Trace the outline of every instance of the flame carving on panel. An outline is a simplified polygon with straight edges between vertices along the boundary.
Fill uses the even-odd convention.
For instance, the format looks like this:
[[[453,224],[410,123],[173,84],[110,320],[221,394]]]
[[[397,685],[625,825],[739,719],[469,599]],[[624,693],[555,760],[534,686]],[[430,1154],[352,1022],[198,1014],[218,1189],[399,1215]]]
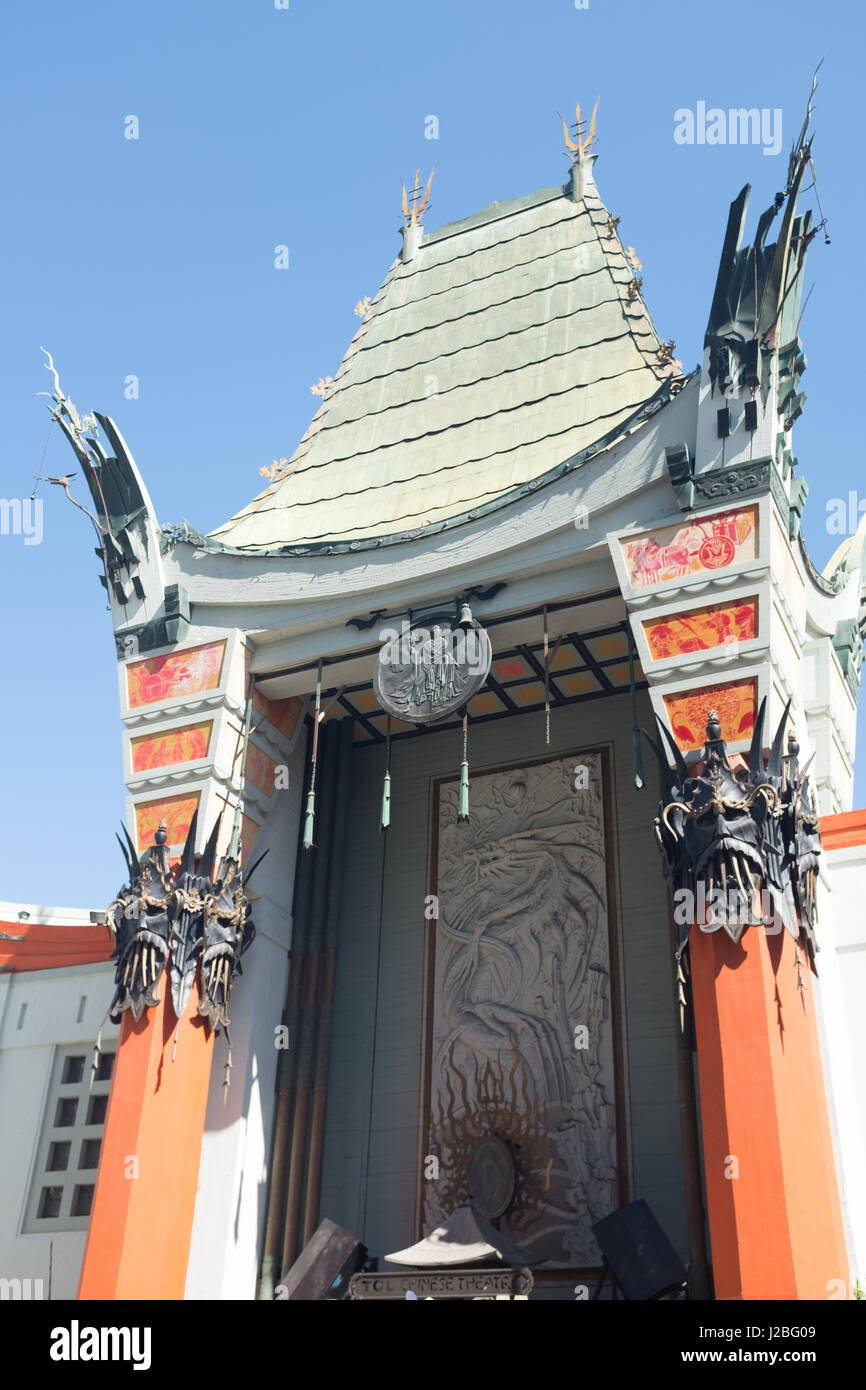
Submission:
[[[510,1066],[505,1059],[475,1058],[470,1078],[455,1065],[452,1044],[443,1074],[443,1090],[437,1095],[433,1126],[440,1148],[440,1175],[436,1196],[444,1214],[456,1208],[465,1192],[468,1166],[474,1149],[483,1139],[494,1135],[509,1146],[518,1176],[514,1200],[509,1212],[512,1222],[533,1221],[542,1213],[549,1187],[553,1156],[546,1130],[546,1116],[541,1112],[536,1091],[516,1049]]]

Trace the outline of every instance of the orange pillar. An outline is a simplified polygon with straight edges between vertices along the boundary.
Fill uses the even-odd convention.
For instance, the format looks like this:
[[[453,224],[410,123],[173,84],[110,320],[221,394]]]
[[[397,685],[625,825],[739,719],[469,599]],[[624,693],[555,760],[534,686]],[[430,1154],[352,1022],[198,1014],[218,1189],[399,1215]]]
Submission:
[[[747,928],[738,946],[721,930],[708,935],[694,927],[689,938],[697,1046],[708,1214],[716,1299],[826,1300],[841,1280],[847,1287],[849,1270],[821,1064],[812,978],[806,954],[801,948],[799,973],[796,944],[786,931],[771,934],[757,927]]]
[[[83,1300],[183,1300],[194,1211],[213,1048],[213,1033],[197,1012],[198,982],[194,986],[174,1047],[175,1021],[166,971],[160,983],[161,1002],[135,1022],[130,1012],[124,1016],[112,1083],[78,1297]]]

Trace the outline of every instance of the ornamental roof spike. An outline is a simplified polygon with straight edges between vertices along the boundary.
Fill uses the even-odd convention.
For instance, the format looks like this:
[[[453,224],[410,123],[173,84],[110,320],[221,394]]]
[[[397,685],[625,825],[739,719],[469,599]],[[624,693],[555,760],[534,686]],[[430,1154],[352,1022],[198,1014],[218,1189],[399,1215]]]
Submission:
[[[430,173],[422,194],[420,178],[420,169],[416,170],[414,182],[407,195],[406,183],[402,183],[402,190],[401,209],[404,222],[407,227],[420,223],[429,207],[429,196],[436,165]]]
[[[570,129],[561,114],[557,113],[561,122],[566,148],[565,152],[573,165],[583,162],[596,143],[596,118],[599,101],[597,96],[591,115],[588,132],[586,132],[586,122],[581,116],[580,104],[576,102],[575,111],[576,118]]]
[[[827,241],[825,217],[813,226],[811,209],[800,217],[796,208],[806,172],[810,171],[817,198],[810,126],[817,80],[817,68],[812,81],[804,123],[791,151],[785,188],[775,194],[773,202],[759,217],[753,245],[741,245],[751,187],[745,184],[730,208],[704,345],[714,350],[709,371],[714,383],[723,375],[726,349],[742,359],[749,374],[742,384],[756,385],[755,346],[769,355],[797,338],[807,248],[822,227]],[[778,240],[767,247],[765,239],[777,214],[784,209]]]

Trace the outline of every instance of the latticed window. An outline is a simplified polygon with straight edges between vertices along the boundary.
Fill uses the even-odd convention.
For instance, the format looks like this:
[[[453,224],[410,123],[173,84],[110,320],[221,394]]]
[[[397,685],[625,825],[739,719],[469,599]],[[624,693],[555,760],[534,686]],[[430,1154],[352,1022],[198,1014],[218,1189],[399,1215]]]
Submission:
[[[92,1047],[80,1044],[56,1049],[24,1228],[25,1233],[83,1229],[88,1225],[95,1186],[111,1077],[115,1058],[114,1045],[101,1051],[91,1086]]]

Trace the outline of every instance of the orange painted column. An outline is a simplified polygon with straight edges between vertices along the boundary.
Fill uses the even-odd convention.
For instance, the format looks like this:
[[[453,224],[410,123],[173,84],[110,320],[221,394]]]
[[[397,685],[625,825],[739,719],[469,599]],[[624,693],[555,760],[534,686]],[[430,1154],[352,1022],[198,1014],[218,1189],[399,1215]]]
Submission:
[[[689,940],[697,1046],[708,1216],[716,1299],[727,1300],[826,1300],[841,1282],[848,1287],[849,1269],[820,1054],[813,981],[805,951],[800,950],[799,982],[796,944],[786,931],[773,934],[751,926],[736,946],[723,930],[708,935],[693,927]]]
[[[213,1033],[197,1013],[198,981],[194,986],[174,1044],[176,1021],[171,1003],[167,970],[160,983],[161,1002],[135,1022],[129,1011],[124,1017],[118,1046],[78,1296],[83,1300],[182,1300],[184,1294],[213,1050]]]

